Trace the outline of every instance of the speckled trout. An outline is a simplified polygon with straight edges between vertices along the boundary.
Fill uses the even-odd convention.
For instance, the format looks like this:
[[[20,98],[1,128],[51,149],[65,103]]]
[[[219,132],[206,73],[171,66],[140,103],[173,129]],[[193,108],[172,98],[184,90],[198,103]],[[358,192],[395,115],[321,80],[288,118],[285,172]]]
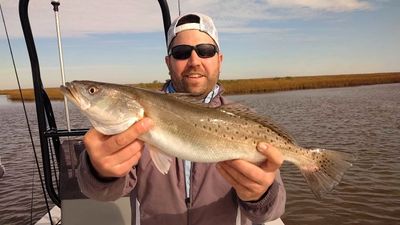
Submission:
[[[154,127],[147,133],[138,138],[145,142],[155,166],[164,174],[168,173],[172,157],[198,162],[210,163],[235,159],[242,159],[257,164],[266,160],[265,156],[257,151],[256,147],[259,142],[266,142],[272,144],[282,152],[285,161],[289,161],[298,167],[316,197],[320,198],[322,194],[331,190],[340,182],[344,173],[352,164],[353,156],[347,153],[322,149],[307,149],[295,144],[294,140],[282,129],[267,119],[242,105],[234,103],[212,108],[205,104],[199,103],[187,94],[167,94],[160,92],[128,86],[90,81],[73,81],[61,87],[62,92],[71,101],[86,115],[95,129],[106,135],[111,135],[120,133],[145,116],[151,118],[154,122]]]

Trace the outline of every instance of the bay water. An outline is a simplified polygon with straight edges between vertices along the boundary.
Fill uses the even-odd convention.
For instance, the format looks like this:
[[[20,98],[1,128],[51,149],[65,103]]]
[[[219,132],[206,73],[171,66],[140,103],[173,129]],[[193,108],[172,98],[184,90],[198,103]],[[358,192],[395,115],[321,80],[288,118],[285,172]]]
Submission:
[[[228,98],[254,108],[258,113],[267,116],[286,129],[300,145],[307,147],[316,147],[347,152],[356,155],[357,160],[334,191],[324,196],[323,200],[316,200],[296,167],[288,163],[283,164],[281,171],[287,193],[286,211],[282,218],[286,225],[302,224],[306,225],[355,224],[400,224],[400,83],[342,88],[302,90],[252,95],[244,95],[228,96]],[[4,96],[0,96],[0,155],[2,163],[6,169],[6,174],[0,181],[0,225],[28,224],[39,219],[46,211],[26,122],[20,102],[8,102]],[[34,103],[26,103],[27,110],[37,152],[40,160],[40,152],[37,131],[36,113]],[[72,128],[88,128],[89,122],[71,104],[70,109]],[[63,102],[53,102],[53,107],[59,128],[66,129]]]

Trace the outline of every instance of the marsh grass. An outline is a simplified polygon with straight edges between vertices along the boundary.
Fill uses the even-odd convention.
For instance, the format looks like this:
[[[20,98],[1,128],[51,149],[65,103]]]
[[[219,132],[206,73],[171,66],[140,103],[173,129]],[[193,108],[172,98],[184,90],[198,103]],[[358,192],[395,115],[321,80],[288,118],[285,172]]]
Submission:
[[[272,78],[250,79],[226,80],[219,80],[225,89],[225,95],[240,94],[262,93],[282,91],[305,89],[330,88],[337,87],[344,87],[379,84],[394,83],[400,83],[400,72],[395,72],[391,73],[380,73],[362,74],[340,75],[309,76],[293,77],[278,77]],[[12,101],[21,101],[19,90],[15,89],[16,90],[0,90],[0,95],[7,95],[7,98]],[[55,100],[62,100],[63,96],[58,88],[45,88],[46,91],[50,99]],[[137,86],[150,89],[161,89],[163,83],[157,82],[150,83],[133,84]],[[34,93],[32,89],[23,89],[22,93],[25,101],[34,101]]]
[[[375,74],[363,74],[341,75],[312,76],[292,77],[280,77],[274,78],[252,79],[228,80],[222,80],[221,82],[225,89],[227,94],[240,94],[261,93],[292,90],[326,88],[355,86],[391,83],[400,83],[400,73],[377,73]]]
[[[21,95],[18,89],[14,89],[12,90],[0,90],[0,95],[6,95],[8,100],[15,101],[21,101]],[[60,88],[45,88],[46,92],[51,100],[63,100],[64,97],[63,96],[59,89]],[[22,95],[25,101],[34,101],[35,99],[33,89],[22,89]]]

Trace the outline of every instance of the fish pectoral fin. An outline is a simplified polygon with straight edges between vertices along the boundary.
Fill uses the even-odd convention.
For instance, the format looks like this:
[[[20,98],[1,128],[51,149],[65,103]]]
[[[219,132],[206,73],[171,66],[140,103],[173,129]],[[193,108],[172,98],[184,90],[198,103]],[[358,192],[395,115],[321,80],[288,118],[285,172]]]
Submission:
[[[172,159],[173,158],[163,153],[157,148],[151,145],[147,144],[146,145],[146,146],[150,153],[151,158],[154,164],[159,171],[163,174],[167,174],[171,165]]]

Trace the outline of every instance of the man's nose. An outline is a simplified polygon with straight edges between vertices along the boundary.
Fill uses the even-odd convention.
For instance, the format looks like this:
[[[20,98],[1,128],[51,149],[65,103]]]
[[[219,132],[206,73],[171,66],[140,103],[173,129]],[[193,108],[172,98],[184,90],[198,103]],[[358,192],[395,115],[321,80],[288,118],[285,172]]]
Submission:
[[[190,64],[192,66],[199,65],[201,61],[201,59],[197,54],[197,52],[193,49],[190,56],[188,60],[188,64]]]

